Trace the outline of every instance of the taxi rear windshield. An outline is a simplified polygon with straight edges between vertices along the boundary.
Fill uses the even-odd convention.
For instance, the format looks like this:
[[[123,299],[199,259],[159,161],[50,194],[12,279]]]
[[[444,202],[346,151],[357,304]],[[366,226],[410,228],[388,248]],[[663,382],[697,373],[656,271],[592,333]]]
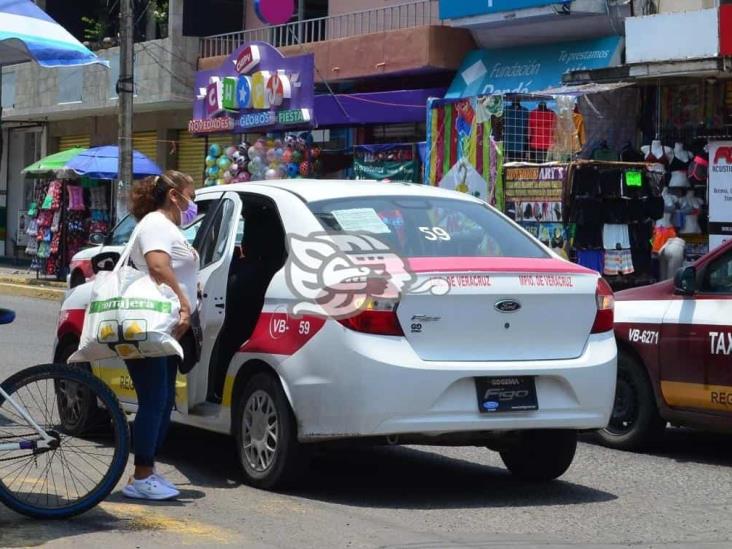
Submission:
[[[507,257],[540,258],[549,257],[545,250],[505,219],[484,204],[462,200],[435,198],[387,196],[383,197],[360,197],[330,200],[311,203],[310,208],[327,232],[363,232],[371,234],[397,253],[405,257]]]

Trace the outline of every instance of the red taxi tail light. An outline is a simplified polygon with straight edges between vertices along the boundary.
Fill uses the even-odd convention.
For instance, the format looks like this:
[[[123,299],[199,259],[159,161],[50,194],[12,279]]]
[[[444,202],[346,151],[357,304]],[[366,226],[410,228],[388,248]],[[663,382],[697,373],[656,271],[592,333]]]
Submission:
[[[343,318],[338,320],[342,325],[350,329],[358,332],[377,335],[400,336],[405,336],[399,322],[396,311],[396,303],[392,302],[380,302],[372,301],[360,312],[347,318]]]
[[[597,286],[596,295],[597,311],[594,323],[591,332],[594,334],[612,331],[614,327],[614,305],[615,303],[613,291],[607,282],[603,278],[599,278]]]

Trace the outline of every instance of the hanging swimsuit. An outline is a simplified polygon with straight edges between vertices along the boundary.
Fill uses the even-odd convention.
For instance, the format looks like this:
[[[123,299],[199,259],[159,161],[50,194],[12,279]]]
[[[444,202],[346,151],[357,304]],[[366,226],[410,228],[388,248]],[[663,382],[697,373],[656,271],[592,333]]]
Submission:
[[[678,171],[688,172],[688,168],[691,161],[684,162],[675,156],[674,157],[669,165],[668,164],[669,171],[673,172]]]

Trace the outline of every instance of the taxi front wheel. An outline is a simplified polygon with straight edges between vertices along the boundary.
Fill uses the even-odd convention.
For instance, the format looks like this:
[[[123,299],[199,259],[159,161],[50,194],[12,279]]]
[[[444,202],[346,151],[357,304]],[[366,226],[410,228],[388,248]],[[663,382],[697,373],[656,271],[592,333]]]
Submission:
[[[238,398],[235,414],[235,433],[238,457],[243,470],[245,482],[258,488],[267,489],[279,488],[292,484],[306,465],[306,454],[297,438],[297,430],[295,418],[285,394],[279,382],[272,374],[260,373],[253,376],[247,383]]]
[[[544,482],[553,480],[563,475],[569,468],[574,458],[577,444],[577,432],[570,430],[530,430],[521,432],[518,441],[500,453],[503,462],[513,475],[522,480],[534,482]]]
[[[603,445],[620,450],[642,450],[651,447],[662,438],[666,425],[666,421],[662,419],[657,409],[654,393],[644,367],[636,360],[626,352],[620,351],[618,358],[618,367],[616,392],[613,410],[608,426],[597,432],[596,436]]]

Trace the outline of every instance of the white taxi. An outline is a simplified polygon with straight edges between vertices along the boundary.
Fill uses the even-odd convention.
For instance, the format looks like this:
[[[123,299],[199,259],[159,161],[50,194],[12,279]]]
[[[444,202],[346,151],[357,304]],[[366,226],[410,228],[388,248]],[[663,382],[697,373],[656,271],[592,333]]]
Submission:
[[[201,316],[204,333],[202,360],[188,375],[178,377],[174,421],[234,436],[246,482],[267,489],[295,478],[313,444],[352,438],[379,444],[478,445],[499,451],[509,471],[524,479],[547,480],[561,476],[573,461],[578,432],[607,426],[615,391],[617,349],[613,329],[613,294],[598,274],[561,259],[503,215],[472,196],[431,187],[397,183],[295,180],[240,184],[198,190],[200,218],[186,230],[201,256]],[[89,282],[72,290],[63,305],[57,332],[56,361],[64,361],[76,348],[90,292]],[[87,366],[114,389],[127,411],[135,411],[137,397],[123,362],[112,360]],[[95,403],[81,401],[77,427],[80,431],[95,417]]]

